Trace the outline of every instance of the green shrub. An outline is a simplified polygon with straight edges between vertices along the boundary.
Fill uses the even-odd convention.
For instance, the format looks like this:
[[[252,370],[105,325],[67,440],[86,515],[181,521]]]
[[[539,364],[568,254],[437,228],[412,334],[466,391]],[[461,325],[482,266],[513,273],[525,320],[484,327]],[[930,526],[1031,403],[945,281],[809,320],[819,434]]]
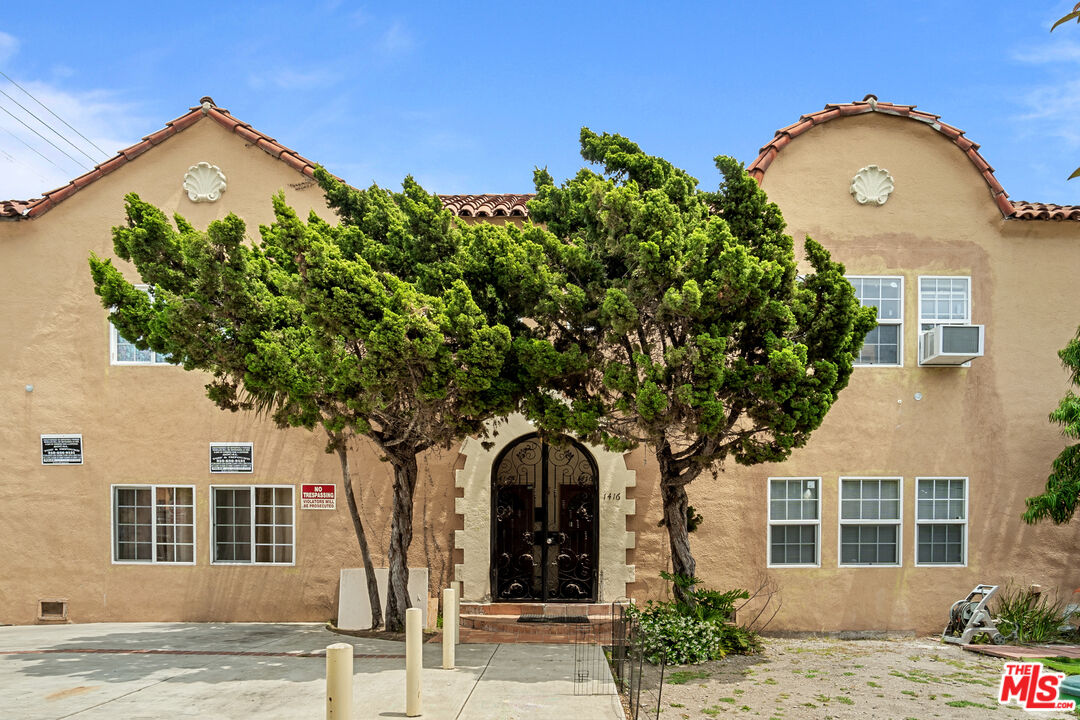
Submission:
[[[751,653],[760,649],[759,637],[750,630],[727,622],[733,617],[736,601],[750,597],[746,590],[732,590],[724,593],[697,587],[700,583],[699,579],[661,573],[662,578],[685,587],[689,601],[649,602],[643,607],[631,606],[630,613],[639,625],[646,658],[653,663],[659,663],[664,656],[669,664],[693,664],[720,659],[730,653]]]
[[[1000,591],[997,598],[997,623],[999,631],[1008,637],[1014,637],[1017,643],[1043,643],[1061,639],[1065,603],[1058,598],[1034,592],[1028,588],[1018,588],[1008,584]]]

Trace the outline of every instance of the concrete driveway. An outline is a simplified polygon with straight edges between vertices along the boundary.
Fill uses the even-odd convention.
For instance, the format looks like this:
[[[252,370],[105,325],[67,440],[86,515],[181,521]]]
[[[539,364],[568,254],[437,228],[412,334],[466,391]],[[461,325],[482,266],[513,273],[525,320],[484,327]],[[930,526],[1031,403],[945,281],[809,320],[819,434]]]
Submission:
[[[338,641],[354,644],[354,718],[404,717],[404,643],[339,636],[316,624],[138,623],[0,627],[0,716],[20,719],[169,718],[322,718],[325,712],[325,646]],[[425,644],[422,689],[424,717],[440,720],[566,720],[573,718],[624,720],[620,704],[615,694],[575,695],[573,645],[458,645],[456,670],[441,670],[441,645]]]

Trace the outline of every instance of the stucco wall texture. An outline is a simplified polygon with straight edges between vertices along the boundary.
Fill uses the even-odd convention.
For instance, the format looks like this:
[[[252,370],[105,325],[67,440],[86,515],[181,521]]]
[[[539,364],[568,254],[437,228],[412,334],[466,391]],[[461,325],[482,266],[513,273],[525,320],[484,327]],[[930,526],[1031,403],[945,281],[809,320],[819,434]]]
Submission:
[[[783,604],[770,630],[941,630],[949,606],[978,583],[1036,583],[1067,595],[1080,585],[1076,527],[1026,526],[1019,520],[1024,498],[1039,491],[1064,440],[1045,418],[1069,386],[1056,356],[1080,323],[1074,275],[1080,266],[1080,223],[1004,221],[978,171],[954,144],[921,122],[872,113],[818,126],[784,148],[767,171],[762,185],[783,210],[797,243],[807,233],[824,244],[851,274],[904,276],[904,364],[901,368],[861,367],[811,442],[784,463],[748,468],[729,465],[689,486],[691,502],[706,518],[692,539],[700,576],[714,587],[755,586],[765,573],[779,586]],[[131,190],[169,212],[179,212],[200,228],[231,211],[246,219],[251,237],[271,218],[270,196],[281,189],[297,210],[327,212],[321,192],[308,178],[205,119],[80,191],[37,220],[0,223],[0,493],[0,623],[33,623],[41,599],[65,599],[72,622],[175,620],[319,621],[335,617],[339,569],[362,566],[342,494],[339,467],[317,433],[280,429],[247,414],[219,412],[204,395],[205,378],[173,366],[110,366],[108,321],[91,284],[86,260],[90,252],[112,257],[110,228],[123,220],[122,196]],[[294,566],[210,565],[210,485],[275,484],[337,484],[338,511],[296,510]],[[114,564],[111,549],[111,488],[113,484],[195,485],[195,565]],[[901,567],[838,567],[839,477],[903,477],[902,562]],[[963,275],[972,277],[972,322],[986,325],[986,355],[962,369],[917,366],[918,276]],[[455,474],[468,460],[454,448],[422,456],[410,566],[429,566],[433,597],[466,559],[453,540],[465,523],[455,511]],[[767,568],[767,492],[769,477],[821,478],[820,568]],[[969,477],[968,566],[915,566],[915,478],[928,476]],[[626,591],[642,601],[666,592],[657,574],[668,566],[655,460],[649,448],[638,448],[623,459],[637,479],[623,499],[634,502],[624,530],[635,534],[622,566],[637,569]],[[391,471],[364,442],[351,449],[356,488],[376,564],[386,564]],[[255,474],[210,476],[206,459],[209,441],[253,441]],[[186,169],[202,160],[220,166],[229,179],[220,202],[192,204],[181,187]],[[847,191],[854,173],[870,163],[889,170],[897,186],[884,206],[859,206]],[[82,466],[44,467],[39,459],[41,433],[83,433],[85,460]]]

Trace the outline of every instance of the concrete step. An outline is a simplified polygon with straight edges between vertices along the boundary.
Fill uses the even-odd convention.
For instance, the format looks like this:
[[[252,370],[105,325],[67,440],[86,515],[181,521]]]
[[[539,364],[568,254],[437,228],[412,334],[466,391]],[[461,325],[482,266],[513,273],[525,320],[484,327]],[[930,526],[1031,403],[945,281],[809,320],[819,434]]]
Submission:
[[[516,617],[525,614],[536,615],[567,616],[610,617],[613,606],[609,603],[501,602],[487,603],[462,601],[460,605],[462,615],[512,615]]]
[[[595,626],[578,625],[575,630],[569,626],[547,625],[540,629],[531,628],[526,630],[521,629],[525,624],[487,626],[492,629],[479,629],[462,626],[459,630],[460,643],[466,644],[489,643],[539,643],[560,644],[597,643],[605,645],[610,643],[610,630],[603,630]],[[442,636],[441,632],[432,637],[431,642],[440,643]]]

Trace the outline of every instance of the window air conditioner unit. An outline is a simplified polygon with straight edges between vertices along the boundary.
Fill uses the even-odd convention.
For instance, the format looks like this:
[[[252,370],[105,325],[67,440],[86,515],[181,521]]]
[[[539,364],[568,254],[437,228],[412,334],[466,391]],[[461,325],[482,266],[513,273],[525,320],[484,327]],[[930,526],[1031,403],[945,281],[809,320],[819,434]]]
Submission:
[[[958,366],[984,355],[984,325],[936,325],[935,327],[920,334],[919,365],[944,366]]]

